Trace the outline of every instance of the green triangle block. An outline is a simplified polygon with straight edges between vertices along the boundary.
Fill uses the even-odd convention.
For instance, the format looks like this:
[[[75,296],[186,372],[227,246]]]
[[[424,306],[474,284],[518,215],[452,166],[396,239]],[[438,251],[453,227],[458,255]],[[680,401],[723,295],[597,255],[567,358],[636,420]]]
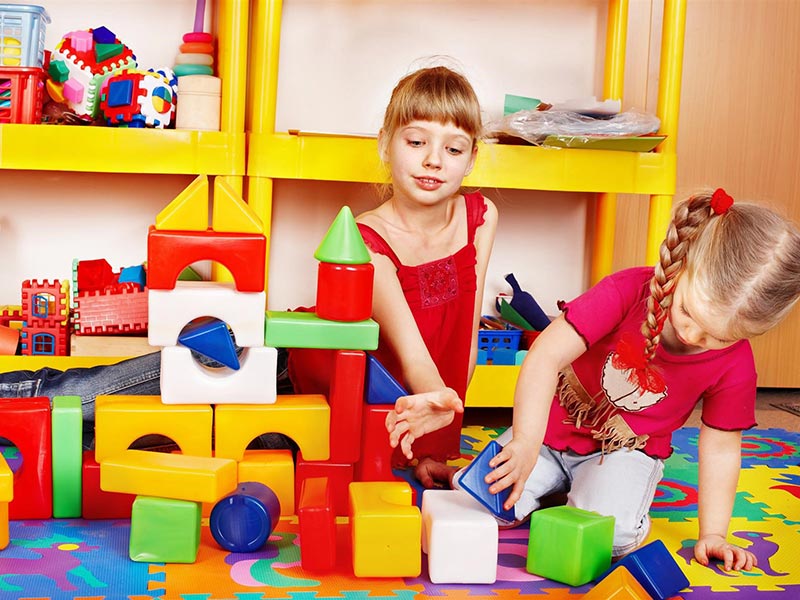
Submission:
[[[124,48],[122,43],[113,44],[97,43],[95,46],[95,51],[96,61],[99,63],[118,55],[122,54]]]
[[[314,254],[315,258],[321,262],[337,264],[365,264],[371,261],[370,255],[359,231],[353,215],[348,206],[343,206]]]

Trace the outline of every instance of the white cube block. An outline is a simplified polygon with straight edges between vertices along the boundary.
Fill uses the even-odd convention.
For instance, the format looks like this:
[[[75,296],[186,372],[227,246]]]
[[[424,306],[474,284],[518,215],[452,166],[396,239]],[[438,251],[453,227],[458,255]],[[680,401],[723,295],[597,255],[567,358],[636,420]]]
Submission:
[[[240,357],[240,367],[237,371],[227,367],[211,369],[200,364],[192,355],[188,348],[180,346],[172,346],[161,349],[161,401],[166,404],[266,404],[275,403],[277,391],[276,379],[277,365],[277,349],[270,347],[246,348]]]
[[[266,310],[266,292],[241,292],[236,290],[234,283],[224,282],[194,281],[177,281],[174,290],[148,290],[148,342],[154,346],[176,346],[182,329],[193,319],[201,317],[214,317],[223,321],[230,327],[234,334],[236,344],[241,347],[260,347],[264,345]]]
[[[498,524],[492,515],[462,490],[425,490],[422,499],[422,550],[428,554],[428,571],[431,582],[436,584],[457,583],[492,583],[496,581],[498,554]]]

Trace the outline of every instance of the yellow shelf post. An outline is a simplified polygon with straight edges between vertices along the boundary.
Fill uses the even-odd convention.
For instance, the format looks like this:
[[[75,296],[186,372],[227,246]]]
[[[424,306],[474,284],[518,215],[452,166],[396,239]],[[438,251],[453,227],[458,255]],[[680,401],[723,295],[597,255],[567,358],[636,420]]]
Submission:
[[[665,0],[663,17],[659,91],[658,96],[657,115],[661,121],[661,133],[668,137],[656,148],[656,153],[676,159],[678,125],[684,48],[686,0]],[[654,194],[650,199],[646,254],[646,264],[654,264],[658,259],[659,246],[665,235],[671,217],[672,195]]]

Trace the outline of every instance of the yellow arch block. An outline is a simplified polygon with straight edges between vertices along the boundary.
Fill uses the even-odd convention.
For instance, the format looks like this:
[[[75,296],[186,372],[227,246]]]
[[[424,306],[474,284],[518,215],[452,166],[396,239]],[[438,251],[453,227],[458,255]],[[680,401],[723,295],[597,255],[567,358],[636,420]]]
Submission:
[[[421,516],[419,508],[412,504],[412,490],[408,482],[354,482],[349,484],[349,500],[354,574],[359,577],[417,577],[421,571]]]
[[[325,397],[320,395],[278,395],[275,403],[262,405],[229,404],[215,406],[215,456],[240,461],[249,442],[260,434],[269,432],[282,433],[292,438],[298,444],[305,460],[322,461],[329,459],[330,409]]]
[[[115,492],[199,502],[215,502],[235,489],[237,485],[237,465],[235,460],[136,450],[126,450],[121,453],[105,459],[100,463],[100,486],[103,491]]]
[[[176,404],[162,404],[160,396],[111,395],[96,397],[95,422],[95,459],[99,464],[106,458],[127,450],[132,442],[146,434],[160,434],[168,437],[177,443],[183,454],[205,457],[212,456],[211,446],[213,422],[213,410],[210,405]]]

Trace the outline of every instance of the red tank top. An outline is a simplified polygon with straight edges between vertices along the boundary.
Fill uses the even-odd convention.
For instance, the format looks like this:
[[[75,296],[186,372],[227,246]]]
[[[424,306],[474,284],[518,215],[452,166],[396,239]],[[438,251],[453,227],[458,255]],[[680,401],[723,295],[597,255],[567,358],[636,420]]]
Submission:
[[[362,224],[358,225],[365,243],[374,252],[387,256],[395,266],[404,295],[424,341],[445,384],[455,390],[463,401],[467,390],[476,290],[476,250],[474,244],[475,231],[484,221],[486,206],[483,196],[478,192],[465,195],[467,222],[467,243],[454,254],[431,262],[413,266],[403,265],[386,241],[370,227]],[[452,424],[446,428],[426,435],[415,442],[413,448],[416,458],[430,456],[440,461],[460,457],[461,414],[457,414]],[[379,348],[371,353],[402,383],[398,360],[387,344],[379,343]]]
[[[393,250],[379,234],[366,225],[357,224],[366,244],[374,252],[387,256],[395,266],[403,292],[420,332],[445,384],[455,390],[463,402],[467,389],[476,289],[476,250],[474,244],[475,231],[483,222],[487,207],[482,195],[476,192],[465,195],[467,226],[467,243],[453,255],[424,264],[412,266],[403,265]],[[296,392],[302,394],[327,394],[332,373],[334,352],[305,349],[295,349],[289,351],[289,374]],[[431,457],[440,461],[459,457],[462,414],[457,414],[452,424],[446,428],[428,434],[413,443],[413,449],[415,458]],[[387,344],[379,343],[379,348],[371,353],[407,388],[401,377],[398,360]],[[398,448],[394,455],[393,466],[407,466],[407,461]]]

